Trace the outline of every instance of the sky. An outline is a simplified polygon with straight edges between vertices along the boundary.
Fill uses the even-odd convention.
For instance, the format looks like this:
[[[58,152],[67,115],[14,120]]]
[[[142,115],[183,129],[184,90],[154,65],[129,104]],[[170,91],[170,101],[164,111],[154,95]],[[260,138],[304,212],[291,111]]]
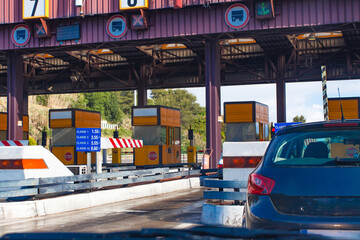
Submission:
[[[286,83],[286,112],[287,122],[292,122],[293,117],[297,115],[304,115],[307,122],[323,121],[322,83],[320,81],[316,82],[296,83]],[[223,102],[246,101],[257,101],[269,106],[269,122],[276,122],[276,84],[265,84],[263,85],[226,86],[221,87],[221,110],[223,115]],[[360,97],[360,80],[348,80],[344,81],[327,81],[328,98],[338,97],[338,87],[340,90],[341,97]],[[197,101],[201,106],[205,106],[205,88],[185,88],[197,97]]]

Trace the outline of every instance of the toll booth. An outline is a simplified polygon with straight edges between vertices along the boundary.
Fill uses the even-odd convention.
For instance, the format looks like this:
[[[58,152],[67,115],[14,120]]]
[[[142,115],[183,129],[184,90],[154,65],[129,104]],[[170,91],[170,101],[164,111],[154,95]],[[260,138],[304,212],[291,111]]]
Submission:
[[[161,106],[148,106],[144,107],[132,107],[132,124],[134,127],[134,139],[143,139],[144,146],[141,148],[136,148],[134,152],[134,163],[136,166],[155,165],[160,165],[181,163],[181,145],[180,122],[180,110],[178,109]]]
[[[7,140],[7,113],[1,112],[0,113],[0,140]],[[29,138],[29,116],[24,114],[22,123],[23,127],[23,138],[24,140],[28,140]]]
[[[360,97],[354,97],[352,98],[341,98],[341,103],[345,119],[359,119],[360,117]],[[340,104],[340,99],[338,98],[329,98],[328,100],[329,120],[341,120],[342,116]]]
[[[224,102],[224,121],[226,124],[226,141],[229,142],[268,141],[269,139],[269,117],[268,106],[264,104],[253,101],[249,102]]]
[[[65,165],[82,165],[87,164],[87,158],[85,152],[76,152],[76,128],[101,128],[101,116],[100,112],[89,111],[85,110],[75,109],[61,109],[57,110],[49,110],[49,126],[52,130],[52,134],[51,149],[52,153]],[[91,163],[95,165],[95,152],[91,152]]]

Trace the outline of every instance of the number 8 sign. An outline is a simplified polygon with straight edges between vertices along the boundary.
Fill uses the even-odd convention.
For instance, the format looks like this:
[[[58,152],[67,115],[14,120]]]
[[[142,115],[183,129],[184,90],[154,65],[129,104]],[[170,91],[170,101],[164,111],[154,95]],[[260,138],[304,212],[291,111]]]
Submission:
[[[120,2],[119,4],[120,10],[124,10],[141,9],[147,9],[148,7],[148,0],[119,0]]]
[[[23,19],[29,19],[44,18],[48,18],[49,16],[49,0],[23,0]]]

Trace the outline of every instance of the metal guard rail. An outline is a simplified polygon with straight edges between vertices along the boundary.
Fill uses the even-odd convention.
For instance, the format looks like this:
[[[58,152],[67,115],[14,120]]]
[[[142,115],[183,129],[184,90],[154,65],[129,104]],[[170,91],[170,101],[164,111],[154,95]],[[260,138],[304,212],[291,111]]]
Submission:
[[[240,201],[242,201],[246,200],[246,192],[240,192],[240,189],[246,189],[247,187],[247,182],[245,181],[231,181],[227,180],[209,179],[204,179],[203,184],[203,186],[213,188],[218,188],[219,190],[220,191],[209,190],[205,190],[203,194],[204,199],[213,200],[235,200],[236,205],[237,203],[238,205]],[[235,192],[225,191],[221,191],[224,189],[233,189],[234,191]]]
[[[108,172],[96,174],[90,174],[69,176],[48,178],[18,180],[6,181],[0,181],[0,199],[5,200],[9,198],[24,197],[31,197],[40,195],[66,193],[81,190],[90,190],[108,187],[118,187],[129,184],[151,182],[174,178],[184,177],[194,175],[201,175],[205,176],[206,172],[202,170],[191,170],[175,172],[169,172],[169,168],[157,168],[155,169],[148,169],[114,172]]]

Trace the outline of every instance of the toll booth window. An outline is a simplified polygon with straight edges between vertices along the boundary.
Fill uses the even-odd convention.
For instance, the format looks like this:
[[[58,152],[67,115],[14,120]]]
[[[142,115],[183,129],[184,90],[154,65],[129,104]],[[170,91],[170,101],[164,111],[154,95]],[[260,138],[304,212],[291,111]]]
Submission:
[[[166,145],[167,134],[166,127],[164,126],[162,126],[160,130],[161,145]]]
[[[181,143],[181,139],[180,141],[181,137],[180,132],[180,128],[176,127],[175,129],[174,127],[174,135],[175,141],[175,145],[180,145]]]
[[[168,145],[174,145],[174,128],[170,128],[169,126],[169,138]]]
[[[255,123],[256,135],[256,140],[259,141],[260,139],[260,131],[261,133],[260,128],[260,124],[259,123]]]
[[[52,146],[60,147],[61,146],[67,146],[76,145],[76,129],[74,128],[55,128],[53,129],[52,130]]]
[[[227,123],[226,126],[226,141],[238,142],[241,141],[255,141],[256,139],[255,123]]]
[[[135,126],[134,129],[134,138],[136,139],[143,140],[145,146],[146,145],[166,145],[166,127],[158,126]]]
[[[269,141],[269,125],[268,124],[264,124],[264,136],[263,134],[264,138],[263,140],[265,141]]]

